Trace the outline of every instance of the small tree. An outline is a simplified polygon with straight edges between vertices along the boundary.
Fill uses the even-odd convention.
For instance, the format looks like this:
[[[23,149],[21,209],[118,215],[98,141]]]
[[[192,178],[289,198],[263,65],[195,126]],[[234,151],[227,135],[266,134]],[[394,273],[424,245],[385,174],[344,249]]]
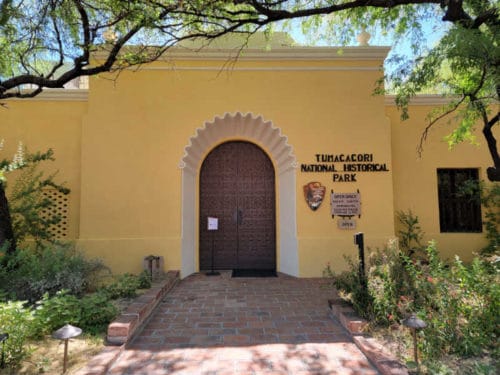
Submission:
[[[23,145],[20,142],[17,151],[11,161],[6,159],[0,161],[0,245],[6,250],[7,254],[13,253],[16,249],[16,242],[13,230],[11,216],[5,192],[6,182],[6,175],[11,172],[24,166],[25,165]],[[0,143],[0,152],[3,148],[3,139]]]
[[[54,188],[66,195],[70,193],[68,189],[54,181],[54,174],[46,176],[37,170],[41,162],[54,160],[53,153],[51,149],[43,153],[28,153],[20,141],[17,151],[12,160],[3,159],[0,163],[0,200],[3,199],[5,205],[0,205],[4,210],[0,216],[0,220],[4,219],[0,224],[0,243],[7,243],[6,253],[11,255],[16,249],[17,243],[26,239],[34,239],[38,246],[41,241],[54,241],[49,229],[50,225],[59,223],[60,219],[57,215],[41,215],[42,210],[52,207],[55,203],[50,199],[43,196],[43,190],[48,187]],[[6,175],[18,169],[20,174],[14,182],[9,206],[5,192],[7,180]],[[3,140],[0,144],[0,151],[3,147]]]
[[[398,232],[399,246],[401,251],[407,256],[411,258],[421,258],[425,257],[425,246],[422,245],[423,233],[419,223],[418,216],[414,215],[410,209],[408,212],[400,211],[397,214],[397,218],[402,228]]]
[[[64,195],[69,194],[70,190],[62,185],[55,182],[56,173],[45,175],[39,168],[41,162],[54,160],[52,150],[48,150],[46,153],[30,154],[26,154],[26,165],[22,168],[14,182],[12,187],[12,191],[9,197],[10,207],[14,234],[17,242],[20,243],[27,239],[34,240],[38,249],[45,242],[56,242],[51,227],[61,222],[62,218],[59,214],[53,213],[51,209],[55,206],[55,202],[50,196],[46,196],[44,192],[47,188],[56,190]]]

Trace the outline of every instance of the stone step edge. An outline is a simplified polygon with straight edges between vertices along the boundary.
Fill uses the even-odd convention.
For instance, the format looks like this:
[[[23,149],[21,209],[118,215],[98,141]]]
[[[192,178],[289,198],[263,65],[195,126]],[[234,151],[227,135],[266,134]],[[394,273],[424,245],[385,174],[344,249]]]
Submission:
[[[108,333],[107,340],[113,346],[107,346],[95,356],[82,368],[75,373],[75,375],[104,375],[124,350],[127,343],[133,336],[136,331],[149,316],[156,306],[173,287],[179,281],[180,271],[168,271],[165,279],[157,284],[155,283],[150,290],[144,294],[136,298],[134,301],[124,313],[127,318],[123,320],[123,314],[108,325]],[[110,328],[112,325],[111,334],[115,331],[119,335],[110,338]],[[137,304],[144,305],[141,309]],[[128,327],[131,331],[124,332]],[[130,316],[135,316],[135,319],[130,319]],[[125,325],[123,321],[129,321]],[[139,309],[141,312],[134,312]]]
[[[134,300],[122,314],[109,324],[107,332],[107,342],[112,345],[120,345],[125,344],[131,339],[138,328],[147,320],[151,313],[157,305],[172,288],[179,279],[179,271],[168,271],[164,280],[158,284],[154,284],[148,291]]]
[[[358,316],[350,305],[338,298],[329,300],[328,303],[333,315],[340,323],[351,335],[353,340],[356,345],[377,369],[383,375],[408,375],[409,373],[407,368],[391,354],[374,338],[364,336],[364,331],[368,324],[366,320]]]

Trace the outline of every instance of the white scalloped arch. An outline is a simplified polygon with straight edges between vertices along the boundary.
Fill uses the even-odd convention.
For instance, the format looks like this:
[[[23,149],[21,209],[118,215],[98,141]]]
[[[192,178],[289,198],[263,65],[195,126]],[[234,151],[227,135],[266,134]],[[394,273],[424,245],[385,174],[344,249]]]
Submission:
[[[197,234],[197,206],[198,198],[197,183],[202,162],[208,153],[219,144],[231,140],[245,140],[257,144],[267,152],[276,168],[278,209],[278,271],[298,277],[298,250],[296,232],[296,180],[295,173],[296,161],[292,147],[288,144],[286,136],[282,135],[280,129],[273,126],[272,121],[266,121],[260,116],[255,117],[250,113],[244,114],[238,113],[232,114],[227,113],[222,117],[216,117],[211,121],[205,122],[204,127],[196,129],[196,135],[190,138],[190,142],[185,148],[185,153],[180,163],[182,170],[182,227],[181,252],[182,256],[181,275],[185,277],[195,272],[198,257]]]

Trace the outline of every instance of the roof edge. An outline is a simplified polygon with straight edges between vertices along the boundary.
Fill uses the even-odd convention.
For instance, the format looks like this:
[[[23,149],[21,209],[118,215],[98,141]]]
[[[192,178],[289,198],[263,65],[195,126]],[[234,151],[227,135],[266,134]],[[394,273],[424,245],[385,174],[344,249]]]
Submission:
[[[293,46],[289,47],[272,48],[268,50],[251,48],[210,48],[192,49],[184,47],[171,47],[156,61],[186,60],[221,60],[236,59],[242,61],[261,61],[284,60],[351,60],[382,61],[386,58],[390,50],[390,47],[384,46],[333,47],[314,47]],[[94,52],[94,58],[98,60],[105,59],[106,54],[101,51]]]
[[[14,98],[6,99],[7,103],[9,101],[87,101],[88,97],[89,89],[46,89],[36,96],[31,98]],[[33,90],[21,90],[21,93],[28,93]]]
[[[438,94],[421,94],[423,95],[418,95],[410,99],[409,105],[416,106],[427,106],[444,105],[449,103],[454,99],[451,97]],[[396,96],[394,95],[385,95],[384,102],[385,106],[396,106],[395,100]]]

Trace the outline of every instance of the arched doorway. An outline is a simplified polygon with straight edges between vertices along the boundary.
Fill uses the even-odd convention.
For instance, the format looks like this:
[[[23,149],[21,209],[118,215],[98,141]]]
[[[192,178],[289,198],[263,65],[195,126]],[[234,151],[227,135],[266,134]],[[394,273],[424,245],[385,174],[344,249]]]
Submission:
[[[274,126],[272,121],[265,121],[262,116],[255,116],[251,113],[243,114],[239,112],[232,114],[227,112],[223,117],[218,116],[211,120],[204,123],[189,140],[179,165],[182,171],[182,190],[181,274],[183,278],[199,270],[199,254],[198,243],[199,239],[198,222],[199,208],[197,202],[199,202],[199,176],[200,168],[204,158],[214,145],[229,139],[246,139],[265,148],[275,167],[277,210],[277,232],[276,236],[277,248],[277,270],[293,276],[299,276],[299,267],[298,246],[296,222],[296,173],[297,161],[286,136],[282,134],[280,128]]]
[[[212,258],[214,269],[245,269],[276,270],[276,212],[275,173],[273,164],[265,152],[253,143],[241,141],[231,141],[219,145],[208,154],[200,168],[200,187],[199,258],[200,270],[212,269]],[[207,217],[216,217],[218,221],[218,230],[209,231],[207,225]]]

